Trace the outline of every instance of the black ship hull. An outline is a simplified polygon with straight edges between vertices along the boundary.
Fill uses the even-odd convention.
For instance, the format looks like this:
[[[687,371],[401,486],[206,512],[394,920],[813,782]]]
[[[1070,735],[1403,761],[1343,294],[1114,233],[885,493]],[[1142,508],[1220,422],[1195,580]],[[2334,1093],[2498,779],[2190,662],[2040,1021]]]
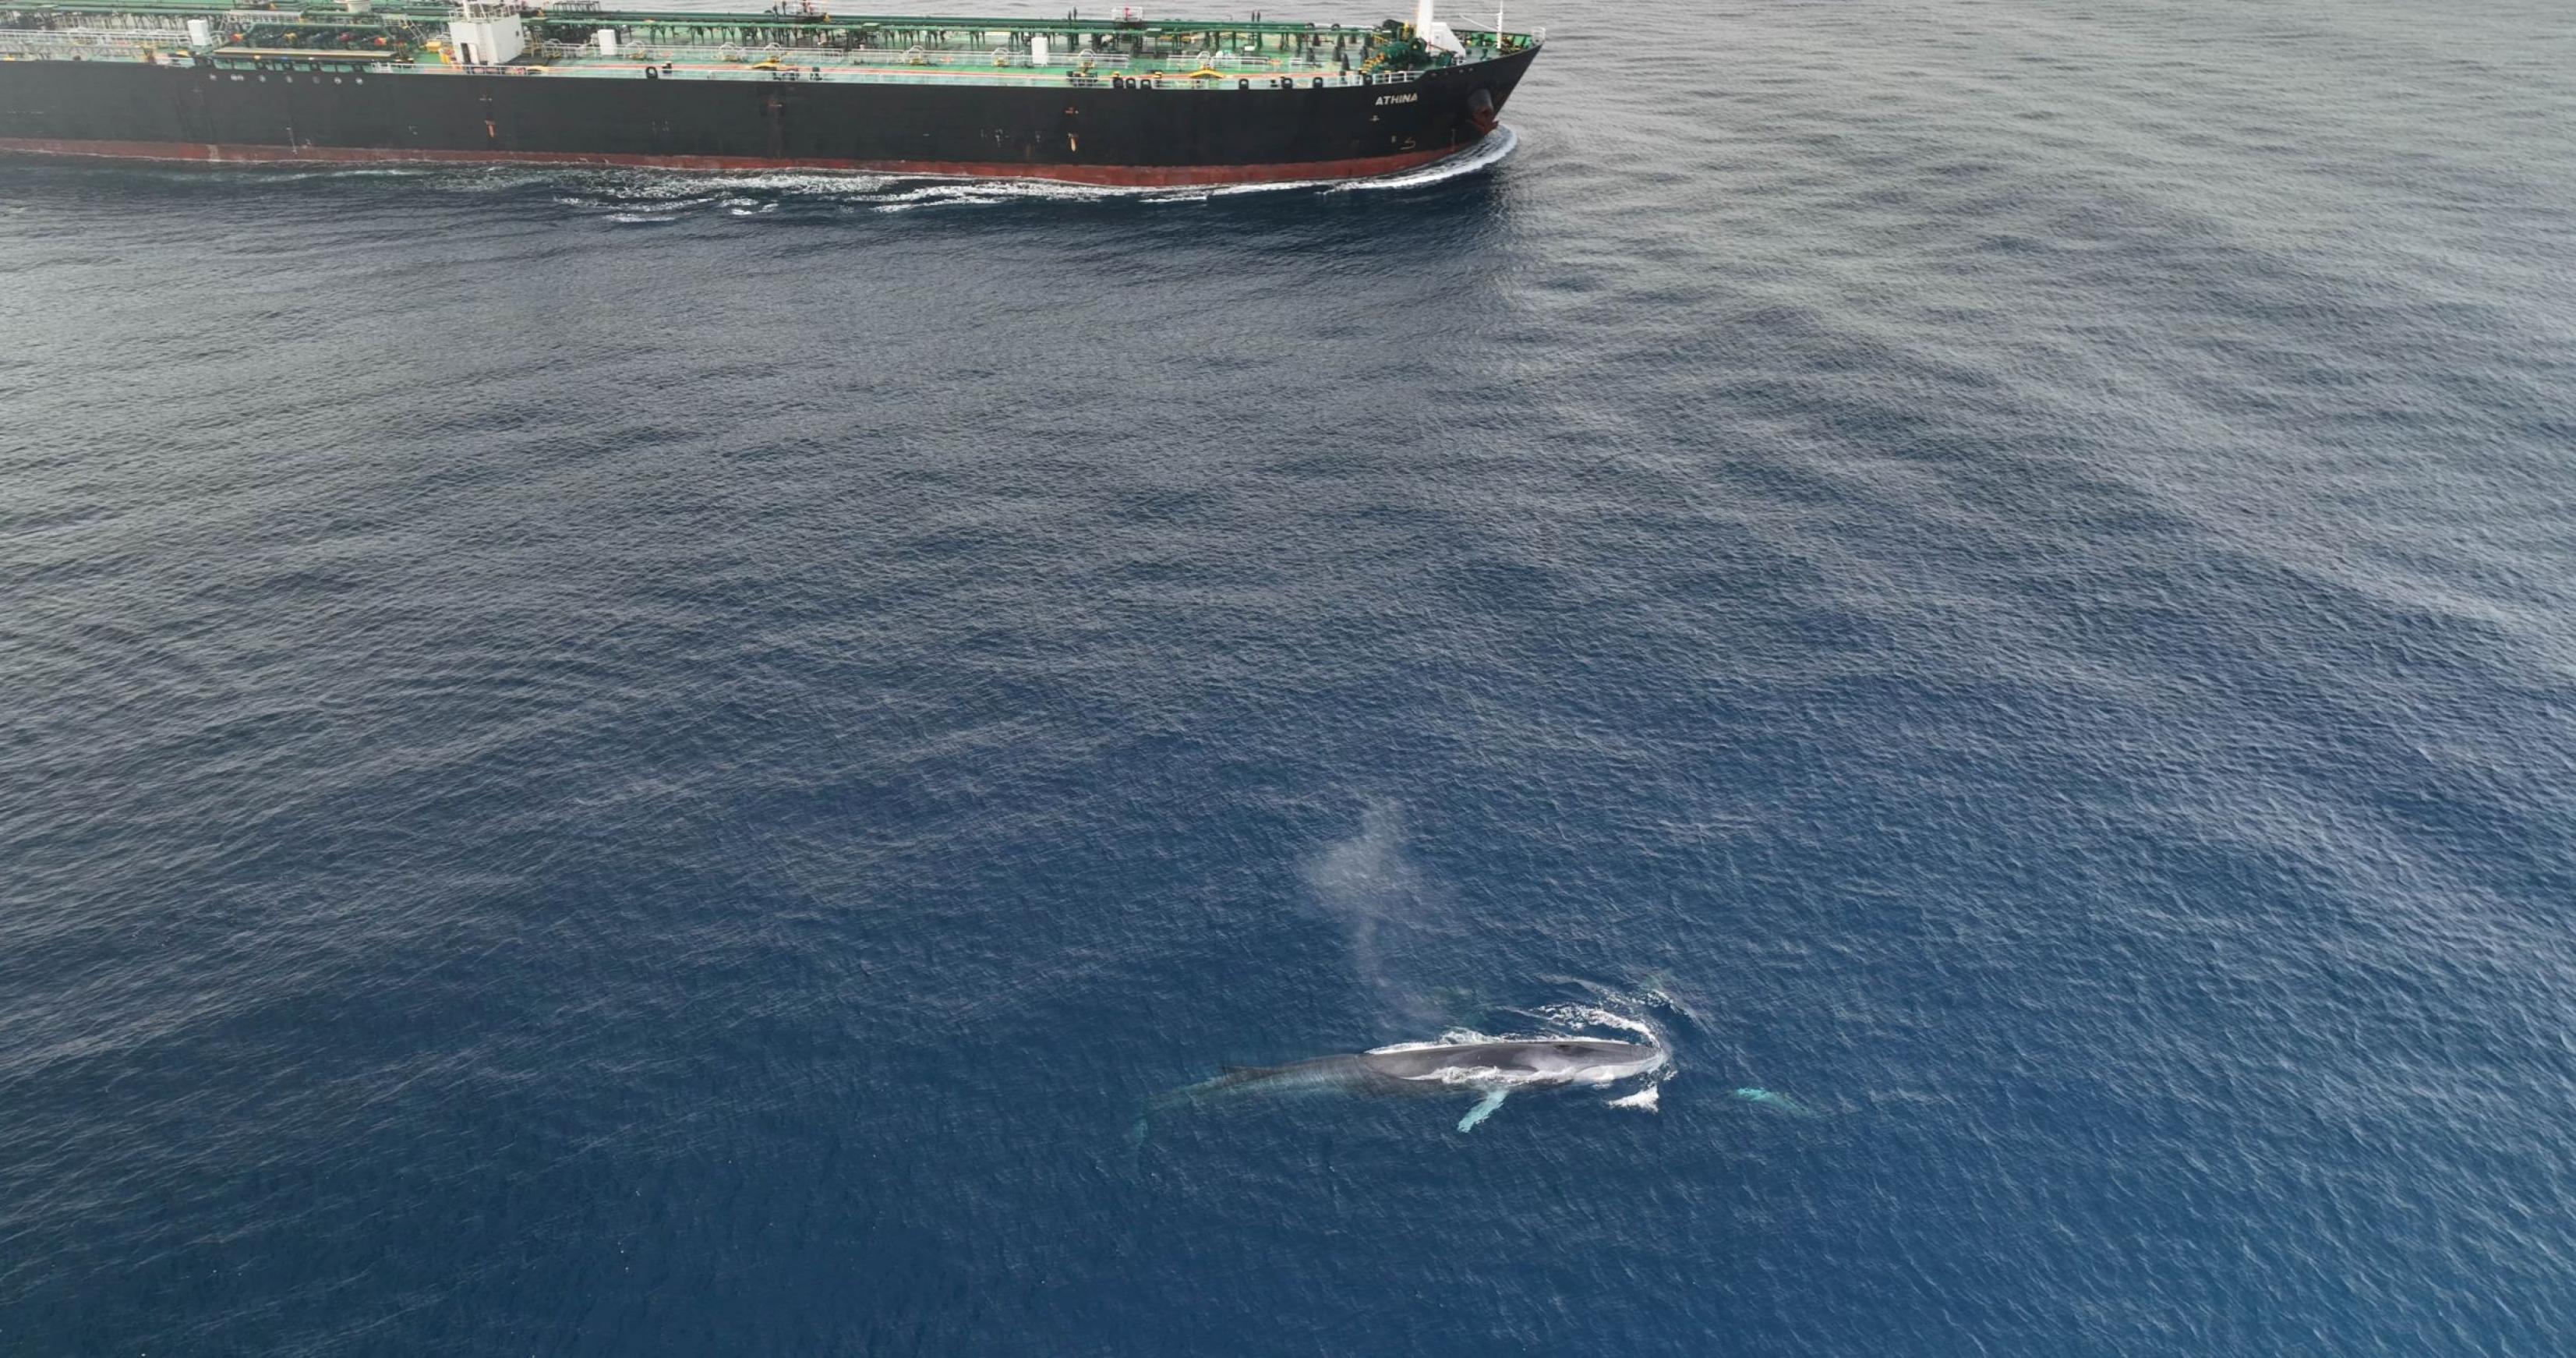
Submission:
[[[1536,52],[1526,50],[1393,83],[1205,89],[1096,84],[950,85],[842,80],[781,71],[766,79],[597,78],[500,67],[490,74],[276,68],[259,70],[75,61],[0,61],[0,151],[191,161],[360,162],[503,162],[712,170],[786,168],[986,177],[1029,177],[1095,184],[1154,186],[1330,179],[1390,172],[1452,156],[1482,140]]]

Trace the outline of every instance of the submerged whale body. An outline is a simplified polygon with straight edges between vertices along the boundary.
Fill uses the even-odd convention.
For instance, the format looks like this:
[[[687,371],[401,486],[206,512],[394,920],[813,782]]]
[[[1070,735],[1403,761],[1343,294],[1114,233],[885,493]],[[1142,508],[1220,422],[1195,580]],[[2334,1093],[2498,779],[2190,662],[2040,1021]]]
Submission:
[[[1492,1114],[1513,1093],[1525,1090],[1604,1086],[1659,1070],[1669,1059],[1660,1047],[1644,1043],[1601,1039],[1565,1038],[1445,1044],[1402,1044],[1354,1054],[1319,1057],[1275,1067],[1229,1067],[1219,1077],[1160,1096],[1151,1107],[1161,1109],[1240,1098],[1277,1097],[1315,1093],[1414,1096],[1471,1093],[1477,1100],[1457,1126],[1468,1132]]]
[[[1732,1093],[1734,1097],[1790,1116],[1805,1117],[1818,1116],[1814,1110],[1788,1096],[1764,1089],[1747,1087],[1735,1089]]]

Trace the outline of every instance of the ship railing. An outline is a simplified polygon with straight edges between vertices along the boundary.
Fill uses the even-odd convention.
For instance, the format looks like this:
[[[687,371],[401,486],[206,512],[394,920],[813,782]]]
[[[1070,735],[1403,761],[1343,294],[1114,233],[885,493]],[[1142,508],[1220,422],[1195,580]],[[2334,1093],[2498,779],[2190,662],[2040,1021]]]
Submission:
[[[619,56],[645,61],[754,66],[771,61],[790,66],[919,68],[947,70],[1016,69],[1058,69],[1088,64],[1097,69],[1122,71],[1143,66],[1174,74],[1202,68],[1250,74],[1316,73],[1318,62],[1289,54],[1194,51],[1138,55],[1078,49],[1052,51],[1042,64],[1024,50],[980,48],[879,48],[724,44],[712,45],[629,41],[620,44]],[[581,55],[596,54],[587,44],[572,44],[569,51]]]
[[[1543,25],[1521,32],[1499,30],[1469,21],[1460,21],[1452,24],[1453,33],[1468,47],[1504,47],[1508,39],[1519,38],[1525,40],[1526,45],[1534,47],[1544,42],[1547,31]]]
[[[1028,52],[1014,51],[998,53],[992,50],[807,47],[661,44],[649,43],[621,43],[618,56],[626,59],[694,65],[738,65],[749,69],[773,61],[783,66],[836,68],[854,66],[888,68],[915,67],[946,70],[1029,69],[1036,65]],[[1103,70],[1124,69],[1136,62],[1129,54],[1087,53],[1092,66]],[[1079,66],[1087,54],[1077,51],[1051,54],[1043,69]],[[582,45],[573,49],[580,55],[597,56],[596,49]]]
[[[0,55],[31,59],[61,59],[97,57],[140,61],[146,53],[158,55],[188,49],[186,30],[90,29],[57,29],[53,30],[0,30]]]
[[[542,61],[526,65],[464,67],[432,62],[380,62],[369,69],[386,74],[541,74],[547,71],[573,76],[646,78],[648,70],[657,76],[664,61],[678,64],[669,78],[705,80],[761,80],[866,83],[902,83],[915,77],[903,69],[868,65],[855,69],[803,58],[815,54],[806,48],[772,66],[707,60],[688,49],[661,47],[642,53],[622,48],[619,61],[574,61],[551,67]],[[1249,82],[1260,88],[1274,75],[1294,80],[1301,89],[1316,81],[1326,88],[1408,85],[1426,73],[1413,71],[1361,73],[1309,68],[1268,73]],[[1131,71],[1136,79],[1150,79],[1160,88],[1179,90],[1236,88],[1236,78],[1191,81],[1182,70]],[[952,68],[940,74],[972,75],[976,68]],[[1106,82],[1107,70],[1094,70],[1093,82]]]
[[[302,23],[302,17],[299,11],[281,9],[228,11],[212,17],[219,32],[246,31],[255,26]]]
[[[188,37],[186,29],[106,28],[57,28],[53,29],[0,29],[0,40],[26,43],[33,46],[149,45],[153,46],[186,45]]]
[[[1263,53],[1209,54],[1201,64],[1215,69],[1257,72],[1282,72],[1292,69],[1307,69],[1313,62],[1300,63],[1292,53],[1273,54]],[[1172,60],[1185,62],[1193,59],[1187,53]]]

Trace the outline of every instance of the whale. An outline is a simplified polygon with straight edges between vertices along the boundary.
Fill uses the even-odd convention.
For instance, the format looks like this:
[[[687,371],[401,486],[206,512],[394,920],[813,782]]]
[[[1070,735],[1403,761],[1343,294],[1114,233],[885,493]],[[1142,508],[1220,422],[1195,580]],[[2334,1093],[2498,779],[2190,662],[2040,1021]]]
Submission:
[[[1547,1038],[1455,1043],[1405,1043],[1352,1054],[1322,1056],[1278,1066],[1226,1067],[1218,1077],[1169,1092],[1153,1100],[1146,1113],[1236,1100],[1321,1095],[1408,1096],[1470,1096],[1473,1102],[1456,1126],[1460,1133],[1470,1132],[1494,1114],[1513,1093],[1570,1088],[1599,1088],[1660,1071],[1670,1060],[1662,1047],[1649,1043],[1587,1038]],[[1139,1118],[1135,1135],[1141,1140],[1147,1119]]]

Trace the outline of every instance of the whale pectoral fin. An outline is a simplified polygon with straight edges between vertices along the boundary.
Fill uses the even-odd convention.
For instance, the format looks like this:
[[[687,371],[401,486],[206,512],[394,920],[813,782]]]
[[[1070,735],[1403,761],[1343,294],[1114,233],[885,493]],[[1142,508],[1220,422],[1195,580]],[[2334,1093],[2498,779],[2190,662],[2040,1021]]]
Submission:
[[[1498,1091],[1487,1094],[1465,1114],[1457,1126],[1457,1130],[1462,1133],[1471,1131],[1494,1112],[1501,1107],[1508,1096],[1508,1091]]]

